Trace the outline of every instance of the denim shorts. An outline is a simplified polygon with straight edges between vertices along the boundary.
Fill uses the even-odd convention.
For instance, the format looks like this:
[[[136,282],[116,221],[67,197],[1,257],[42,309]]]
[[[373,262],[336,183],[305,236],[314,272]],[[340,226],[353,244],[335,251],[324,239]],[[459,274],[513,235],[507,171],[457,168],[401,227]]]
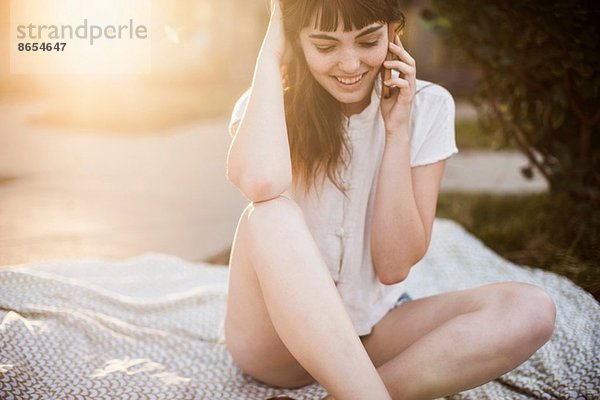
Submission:
[[[397,300],[391,309],[392,310],[399,306],[400,305],[409,302],[413,300],[411,296],[406,292],[405,292],[401,294],[401,295]]]

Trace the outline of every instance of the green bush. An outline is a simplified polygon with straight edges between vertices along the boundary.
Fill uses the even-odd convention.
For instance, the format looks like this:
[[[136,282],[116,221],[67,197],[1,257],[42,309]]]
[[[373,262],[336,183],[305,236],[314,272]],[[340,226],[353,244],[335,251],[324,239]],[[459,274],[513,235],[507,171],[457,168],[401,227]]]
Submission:
[[[599,252],[600,210],[600,84],[600,43],[599,36],[600,7],[590,1],[527,0],[519,2],[485,0],[474,2],[467,0],[430,0],[430,6],[422,14],[423,18],[445,37],[448,44],[457,48],[481,70],[481,76],[473,100],[479,112],[480,121],[486,130],[502,132],[507,141],[514,142],[529,160],[529,165],[521,170],[529,178],[535,168],[548,182],[552,194],[567,193],[570,201],[563,211],[573,217],[565,228],[573,238],[572,247],[587,258]]]

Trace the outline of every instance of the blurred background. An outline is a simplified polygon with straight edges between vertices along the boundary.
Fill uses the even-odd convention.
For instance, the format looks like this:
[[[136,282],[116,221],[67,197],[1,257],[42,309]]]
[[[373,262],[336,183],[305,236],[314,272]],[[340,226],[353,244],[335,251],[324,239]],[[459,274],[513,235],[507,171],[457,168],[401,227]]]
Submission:
[[[0,265],[82,258],[125,258],[149,251],[173,254],[189,260],[226,264],[237,220],[247,201],[225,178],[225,160],[230,139],[226,127],[234,103],[251,82],[255,60],[268,22],[268,0],[148,0],[152,13],[152,73],[141,75],[19,75],[10,73],[10,2],[0,2]],[[583,33],[578,26],[555,26],[557,21],[592,21],[599,12],[584,2],[536,2],[504,8],[486,0],[476,7],[464,1],[404,1],[407,22],[402,39],[417,62],[418,78],[438,83],[449,89],[457,103],[457,144],[461,153],[448,160],[438,207],[438,216],[456,220],[495,251],[514,262],[561,273],[600,298],[598,231],[598,108],[597,30],[590,28]],[[571,62],[545,76],[550,56],[562,60],[568,50]],[[555,33],[576,46],[563,46]],[[555,85],[557,81],[573,83],[568,88]]]

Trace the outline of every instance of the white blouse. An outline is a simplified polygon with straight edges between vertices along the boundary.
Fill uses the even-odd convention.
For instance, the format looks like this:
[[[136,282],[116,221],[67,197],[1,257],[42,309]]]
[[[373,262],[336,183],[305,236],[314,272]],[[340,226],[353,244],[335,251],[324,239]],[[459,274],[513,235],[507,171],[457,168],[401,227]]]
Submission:
[[[377,277],[372,260],[370,244],[370,236],[378,173],[382,158],[385,140],[384,122],[380,112],[380,100],[381,84],[378,78],[372,92],[370,103],[362,112],[343,119],[352,149],[352,158],[348,168],[342,170],[341,182],[347,189],[348,199],[327,179],[317,194],[313,189],[305,196],[302,189],[292,190],[293,198],[303,211],[306,222],[321,252],[356,331],[359,337],[371,333],[372,327],[391,309],[398,298],[405,290],[404,282],[391,285],[382,284]],[[458,152],[455,142],[454,120],[455,108],[451,94],[441,86],[417,79],[417,89],[412,110],[410,130],[411,142],[411,167],[429,164],[446,158]],[[243,118],[251,88],[236,101],[229,125],[229,132]]]

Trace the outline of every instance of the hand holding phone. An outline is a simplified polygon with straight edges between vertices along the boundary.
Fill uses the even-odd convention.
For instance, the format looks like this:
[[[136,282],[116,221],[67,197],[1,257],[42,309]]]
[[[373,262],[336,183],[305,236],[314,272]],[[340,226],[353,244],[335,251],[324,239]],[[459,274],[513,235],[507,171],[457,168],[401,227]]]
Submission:
[[[383,92],[383,97],[387,99],[391,96],[391,88],[382,83],[391,78],[391,70],[382,66],[382,71],[381,76]],[[388,22],[388,41],[393,42],[400,24],[397,22]],[[394,54],[390,51],[388,46],[388,50],[385,61],[390,61],[394,59]]]

